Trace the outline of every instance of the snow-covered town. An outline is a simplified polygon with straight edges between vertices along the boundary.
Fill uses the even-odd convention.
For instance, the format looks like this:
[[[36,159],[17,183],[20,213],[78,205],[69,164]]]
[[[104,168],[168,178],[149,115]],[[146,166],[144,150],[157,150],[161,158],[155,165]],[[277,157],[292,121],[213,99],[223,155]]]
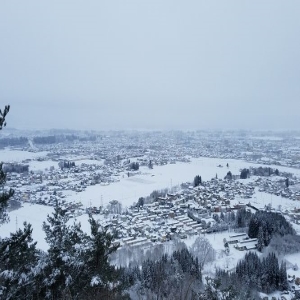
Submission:
[[[115,259],[117,264],[126,265],[131,261],[119,258],[123,251],[139,251],[160,245],[167,249],[175,242],[180,240],[190,247],[198,237],[204,237],[210,241],[216,254],[213,259],[204,263],[203,274],[212,274],[214,268],[219,267],[231,270],[248,251],[257,251],[258,238],[249,238],[244,220],[237,221],[241,208],[248,212],[267,211],[282,215],[290,222],[298,233],[300,232],[300,170],[297,159],[299,139],[288,136],[260,136],[256,133],[243,133],[244,143],[235,144],[241,133],[225,133],[223,139],[217,134],[210,139],[206,132],[194,133],[170,132],[170,136],[161,132],[138,132],[132,142],[133,134],[129,132],[90,133],[86,134],[78,132],[81,136],[80,148],[75,133],[72,141],[65,142],[67,136],[59,133],[53,142],[48,142],[50,136],[44,136],[44,142],[33,143],[39,139],[31,135],[23,146],[9,146],[0,151],[3,162],[3,170],[7,173],[5,189],[11,188],[15,191],[8,208],[10,221],[1,226],[1,237],[9,236],[10,232],[22,227],[23,222],[33,223],[33,236],[39,248],[46,251],[48,247],[42,225],[57,203],[66,209],[69,222],[80,222],[84,230],[88,231],[88,218],[92,215],[114,234],[113,244],[119,245]],[[295,278],[291,283],[296,294],[300,273],[293,269],[298,260],[293,256],[287,257],[288,273]],[[260,147],[264,140],[268,146]],[[206,149],[215,149],[211,153]],[[285,144],[284,151],[281,144]]]

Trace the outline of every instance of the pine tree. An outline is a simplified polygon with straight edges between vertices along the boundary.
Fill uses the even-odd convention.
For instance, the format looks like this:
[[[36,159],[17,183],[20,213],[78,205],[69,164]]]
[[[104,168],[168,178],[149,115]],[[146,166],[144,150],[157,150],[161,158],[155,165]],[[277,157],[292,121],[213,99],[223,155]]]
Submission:
[[[236,218],[235,213],[236,212],[232,211],[230,213],[230,222],[233,223],[234,223]]]
[[[86,279],[82,289],[83,295],[89,295],[89,297],[100,298],[111,297],[122,294],[122,290],[123,288],[119,281],[122,271],[117,269],[109,263],[109,256],[120,246],[112,243],[113,237],[106,229],[102,227],[98,221],[90,217],[89,221],[91,226],[91,236],[88,236],[87,241],[87,247],[84,256],[84,276]]]
[[[0,224],[4,223],[4,222],[8,221],[8,215],[6,211],[7,206],[8,204],[8,200],[13,196],[14,192],[11,188],[9,191],[4,191],[4,187],[6,180],[6,175],[3,170],[2,168],[3,164],[1,162],[0,164],[0,189],[2,190],[0,193]]]
[[[279,275],[279,289],[282,290],[287,290],[288,288],[287,274],[286,269],[286,263],[283,261],[282,261],[280,266]]]
[[[255,216],[250,219],[249,224],[248,234],[250,238],[256,238],[258,234],[260,225],[258,220]]]
[[[260,253],[263,249],[265,245],[264,238],[264,234],[262,226],[260,226],[258,231],[257,240],[258,238],[257,248],[259,252],[260,250]]]
[[[0,224],[1,224],[8,220],[8,216],[6,210],[8,204],[8,200],[13,196],[14,192],[11,188],[9,191],[4,191],[4,187],[6,180],[6,176],[2,168],[3,164],[1,162],[0,164],[0,190],[1,188],[0,197]],[[2,128],[6,126],[6,121],[5,119],[10,109],[10,105],[6,105],[3,112],[0,108],[0,130],[2,130]]]
[[[286,178],[285,183],[287,189],[289,186],[289,178]]]
[[[217,300],[219,299],[218,295],[217,284],[215,280],[208,277],[206,277],[206,282],[205,289],[204,293],[200,295],[199,299],[202,300]]]
[[[43,272],[45,287],[45,298],[54,299],[60,299],[66,292],[76,297],[77,290],[74,286],[79,285],[80,276],[85,268],[83,258],[82,258],[86,244],[86,236],[82,231],[79,224],[75,224],[71,226],[67,225],[69,218],[66,214],[66,210],[60,207],[60,204],[57,202],[52,216],[48,215],[47,222],[43,222],[43,229],[46,235],[46,240],[49,245],[45,266]]]
[[[31,225],[25,222],[23,230],[19,229],[16,233],[11,233],[11,237],[0,240],[0,291],[1,299],[31,299],[33,282],[34,282],[34,269],[38,260],[38,252],[36,249],[36,242],[33,242],[32,235],[32,229]]]
[[[195,187],[199,186],[202,182],[201,176],[197,175],[194,177],[194,187]]]
[[[6,126],[6,119],[5,121],[6,116],[8,113],[10,109],[10,105],[6,105],[3,112],[2,111],[0,108],[0,130],[2,130],[2,128]]]

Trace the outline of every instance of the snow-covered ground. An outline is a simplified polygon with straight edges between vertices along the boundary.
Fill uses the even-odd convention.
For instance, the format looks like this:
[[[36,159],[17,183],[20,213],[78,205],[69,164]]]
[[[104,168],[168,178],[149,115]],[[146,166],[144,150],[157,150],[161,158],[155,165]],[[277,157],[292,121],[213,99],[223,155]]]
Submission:
[[[42,226],[43,222],[47,220],[47,215],[53,213],[53,207],[46,206],[26,203],[23,203],[21,208],[17,210],[11,211],[9,214],[10,221],[0,226],[1,232],[1,238],[10,236],[10,232],[15,232],[19,228],[23,228],[23,223],[26,222],[31,224],[33,229],[33,238],[37,243],[37,247],[43,250],[48,250],[48,245],[45,240],[45,234],[43,230],[42,231]]]
[[[291,199],[282,197],[281,196],[277,196],[273,194],[269,194],[264,192],[259,192],[257,188],[256,190],[256,194],[251,198],[253,199],[249,199],[252,205],[258,208],[263,208],[271,203],[271,207],[275,209],[276,210],[282,210],[280,211],[284,212],[287,210],[291,210],[296,208],[300,208],[300,202],[298,201],[292,201]]]
[[[41,157],[45,157],[47,154],[47,152],[33,152],[17,150],[12,150],[8,148],[0,150],[0,161],[5,162],[21,162],[26,159],[35,159]]]
[[[50,160],[40,161],[39,161],[34,160],[27,163],[29,166],[29,170],[32,171],[42,171],[49,170],[51,166],[52,167],[55,167],[53,168],[58,169],[58,162]]]

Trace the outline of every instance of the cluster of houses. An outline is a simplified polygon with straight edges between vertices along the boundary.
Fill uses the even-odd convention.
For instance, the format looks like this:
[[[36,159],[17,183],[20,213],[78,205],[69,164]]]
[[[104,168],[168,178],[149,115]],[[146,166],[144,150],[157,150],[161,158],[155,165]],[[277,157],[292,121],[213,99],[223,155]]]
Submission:
[[[14,131],[10,133],[12,138],[27,135],[30,140],[27,146],[22,146],[24,150],[37,151],[45,151],[49,152],[48,158],[58,160],[71,155],[81,155],[98,160],[102,159],[106,160],[108,164],[114,164],[121,159],[127,159],[131,157],[141,157],[145,155],[157,165],[187,160],[186,156],[193,157],[200,157],[200,156],[230,159],[238,159],[263,165],[275,164],[274,165],[300,168],[299,156],[300,154],[300,140],[295,133],[284,132],[280,132],[214,131],[188,131],[184,132],[180,131],[95,131],[91,132],[75,131],[71,133],[81,138],[74,139],[70,137],[70,132],[66,131],[52,132],[34,132]],[[39,143],[35,143],[36,137],[49,135],[56,136],[55,143],[46,143],[47,139],[40,139]]]
[[[114,215],[113,222],[106,224],[112,227],[114,232],[118,232],[118,241],[122,245],[133,245],[161,241],[166,241],[174,237],[185,238],[191,235],[200,234],[208,234],[213,232],[231,229],[232,223],[228,217],[226,223],[219,219],[222,214],[230,215],[230,212],[234,212],[241,208],[245,208],[254,211],[258,209],[265,209],[264,207],[256,208],[250,204],[251,198],[254,194],[257,188],[262,188],[264,180],[256,179],[258,180],[244,184],[239,180],[212,179],[196,187],[192,186],[188,183],[182,185],[182,190],[178,192],[157,197],[152,203],[148,203],[141,206],[133,206],[127,210],[126,214],[120,214]],[[242,235],[238,238],[227,242],[234,243],[234,247],[238,250],[249,250],[257,247],[257,239],[249,239],[246,235]],[[300,210],[290,212],[293,215],[300,216]],[[277,181],[272,181],[275,186]]]
[[[241,208],[251,209],[246,204],[235,200],[235,196],[244,197],[253,195],[254,191],[254,187],[245,185],[237,181],[231,181],[219,179],[212,179],[211,181],[205,182],[202,185],[195,187],[188,185],[183,185],[182,190],[175,193],[158,196],[153,202],[144,204],[140,206],[135,205],[127,209],[126,213],[118,214],[114,214],[112,218],[107,221],[106,226],[109,226],[113,232],[117,232],[118,237],[117,242],[124,246],[146,244],[158,241],[163,242],[177,237],[183,239],[191,235],[204,234],[208,234],[217,231],[222,231],[230,229],[229,227],[233,225],[233,221],[227,217],[227,222],[223,221],[219,222],[221,214],[229,214]],[[242,242],[243,246],[238,247],[239,250],[244,250],[253,247],[253,239],[251,246],[246,242]]]

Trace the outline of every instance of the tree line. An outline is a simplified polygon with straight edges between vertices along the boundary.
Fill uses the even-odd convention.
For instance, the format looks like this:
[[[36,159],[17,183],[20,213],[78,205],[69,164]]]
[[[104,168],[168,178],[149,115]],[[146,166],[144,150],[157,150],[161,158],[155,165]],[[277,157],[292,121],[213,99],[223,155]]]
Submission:
[[[207,283],[204,291],[199,299],[215,300],[224,299],[228,300],[251,299],[261,299],[258,292],[270,293],[277,290],[281,291],[286,290],[288,286],[285,262],[280,262],[274,253],[270,253],[266,256],[260,259],[255,252],[248,252],[243,259],[238,262],[235,270],[231,272],[221,269],[217,269],[215,279],[207,278]]]
[[[250,238],[258,238],[258,244],[257,246],[259,251],[268,246],[273,236],[278,235],[282,237],[286,235],[295,235],[295,231],[290,223],[286,220],[284,216],[278,213],[263,211],[258,211],[254,214],[252,214],[250,219],[249,224],[248,234]]]
[[[28,138],[22,137],[9,137],[5,138],[1,138],[0,141],[0,148],[2,148],[10,146],[24,146],[28,144]]]

